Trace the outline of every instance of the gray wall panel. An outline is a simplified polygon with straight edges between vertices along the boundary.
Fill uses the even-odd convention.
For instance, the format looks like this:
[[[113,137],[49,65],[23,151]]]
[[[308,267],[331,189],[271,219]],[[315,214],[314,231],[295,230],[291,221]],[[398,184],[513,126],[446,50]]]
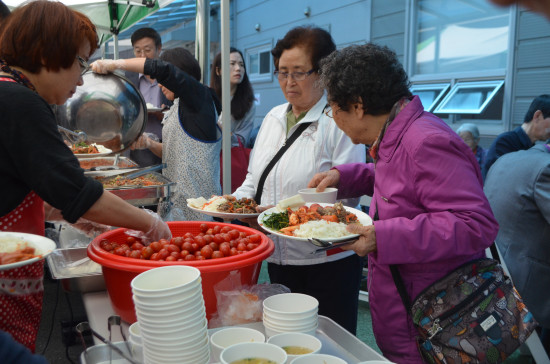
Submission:
[[[550,65],[550,40],[548,37],[542,38],[521,41],[517,49],[517,65],[518,69],[526,68],[547,67]]]
[[[550,36],[550,23],[547,19],[542,16],[532,12],[528,11],[521,11],[520,13],[518,25],[519,25],[518,34],[518,39],[520,40],[525,39],[547,37]]]

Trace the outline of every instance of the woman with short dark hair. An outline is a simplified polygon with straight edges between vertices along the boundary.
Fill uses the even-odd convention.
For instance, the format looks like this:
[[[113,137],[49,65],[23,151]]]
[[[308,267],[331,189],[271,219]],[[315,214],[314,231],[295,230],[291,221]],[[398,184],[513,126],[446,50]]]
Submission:
[[[434,115],[424,111],[420,99],[410,95],[408,78],[395,53],[386,47],[370,43],[360,46],[351,46],[335,52],[323,60],[321,68],[321,83],[326,86],[333,122],[356,143],[368,144],[375,163],[349,164],[337,166],[329,171],[317,174],[308,185],[322,191],[327,186],[338,186],[340,197],[371,196],[370,215],[375,222],[370,226],[348,226],[348,232],[360,234],[360,239],[341,249],[354,251],[360,256],[368,256],[368,274],[369,302],[376,341],[384,356],[396,363],[423,363],[415,338],[418,334],[398,292],[390,271],[390,264],[398,267],[411,302],[424,289],[459,266],[471,260],[485,256],[485,249],[491,245],[497,234],[498,226],[483,191],[480,170],[473,154],[456,133],[443,121]]]
[[[0,207],[0,231],[12,231],[44,235],[44,201],[60,210],[65,220],[74,223],[81,217],[99,223],[145,231],[147,239],[154,240],[172,237],[169,228],[158,216],[132,206],[113,194],[104,191],[102,184],[92,178],[86,177],[76,157],[65,143],[58,130],[56,120],[50,104],[62,105],[75,93],[76,87],[83,84],[82,76],[88,68],[87,61],[97,47],[97,36],[95,27],[87,17],[58,2],[38,0],[27,3],[14,10],[3,24],[0,34],[0,103],[2,131],[0,137],[0,190],[4,191]],[[33,350],[41,313],[43,288],[42,284],[44,260],[7,271],[0,271],[0,280],[6,279],[12,282],[14,277],[26,277],[25,283],[34,288],[14,295],[3,292],[1,296],[0,328],[11,333],[14,338]]]
[[[217,124],[217,115],[214,103],[215,94],[211,89],[200,82],[201,72],[198,62],[190,52],[183,48],[179,47],[163,51],[160,60],[143,58],[134,58],[122,60],[100,60],[92,63],[92,71],[100,73],[112,72],[118,69],[146,74],[157,80],[164,95],[174,103],[164,116],[163,120],[162,143],[143,135],[131,147],[135,149],[148,149],[161,158],[167,165],[162,174],[178,184],[178,188],[171,200],[173,215],[177,220],[200,220],[211,219],[202,214],[192,210],[187,205],[187,199],[202,196],[210,197],[221,193],[219,156],[221,148],[221,134]]]

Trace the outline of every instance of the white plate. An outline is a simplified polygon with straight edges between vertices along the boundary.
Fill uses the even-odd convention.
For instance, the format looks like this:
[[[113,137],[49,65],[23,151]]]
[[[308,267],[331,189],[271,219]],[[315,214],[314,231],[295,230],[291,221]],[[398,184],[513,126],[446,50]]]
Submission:
[[[267,232],[288,239],[307,242],[309,238],[298,237],[286,235],[278,231],[269,228],[263,224],[264,217],[275,212],[280,212],[276,206],[261,213],[258,217],[258,224]],[[356,215],[360,223],[365,226],[372,225],[372,220],[369,215],[359,210],[350,207],[344,206],[347,211]],[[329,238],[324,237],[319,239],[329,240],[332,242],[336,242],[347,239],[354,236],[359,237],[359,234],[352,234],[341,237]],[[324,207],[327,206],[331,206],[334,204],[322,203],[318,204]],[[306,203],[305,205],[309,207],[315,203]]]
[[[74,155],[78,158],[89,158],[102,157],[110,155],[113,153],[112,150],[107,148],[102,145],[95,144],[91,144],[96,146],[100,152],[98,153],[92,153],[88,154],[82,153],[74,153]]]
[[[246,213],[248,214],[240,213],[231,213],[212,211],[208,211],[193,207],[188,204],[187,207],[194,211],[201,213],[202,213],[209,216],[221,218],[225,220],[230,220],[246,218],[252,218],[257,217],[261,214],[259,213]]]
[[[27,243],[27,246],[35,248],[35,255],[40,255],[40,256],[30,259],[9,264],[0,265],[0,270],[4,270],[11,269],[30,264],[45,258],[48,255],[56,248],[55,242],[45,237],[38,235],[14,232],[0,232],[0,251],[4,252],[9,251],[13,251],[13,247],[23,243]]]

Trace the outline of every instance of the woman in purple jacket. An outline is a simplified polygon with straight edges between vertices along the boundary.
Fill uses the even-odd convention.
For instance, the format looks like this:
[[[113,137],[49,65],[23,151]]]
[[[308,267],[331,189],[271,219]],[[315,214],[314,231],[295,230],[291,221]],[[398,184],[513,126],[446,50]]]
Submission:
[[[492,244],[497,233],[498,226],[483,191],[480,171],[475,158],[463,141],[445,122],[424,110],[419,98],[410,95],[408,77],[393,51],[386,47],[368,44],[361,46],[351,46],[333,53],[325,59],[322,65],[321,79],[328,91],[328,99],[332,110],[327,113],[354,142],[369,145],[374,163],[341,165],[313,177],[308,186],[320,189],[336,185],[339,189],[338,199],[371,195],[370,215],[375,221],[371,227],[349,226],[348,231],[362,235],[357,241],[346,246],[361,256],[368,255],[368,287],[374,334],[378,345],[386,357],[396,363],[422,363],[415,341],[416,331],[398,293],[390,272],[389,265],[397,265],[412,300],[426,287],[467,261],[484,256],[484,250]]]

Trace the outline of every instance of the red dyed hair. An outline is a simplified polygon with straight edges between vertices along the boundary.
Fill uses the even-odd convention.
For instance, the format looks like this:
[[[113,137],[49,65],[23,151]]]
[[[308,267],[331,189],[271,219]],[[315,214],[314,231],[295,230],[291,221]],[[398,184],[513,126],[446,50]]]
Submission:
[[[95,27],[87,16],[83,14],[73,10],[57,1],[36,0],[16,8],[3,24],[3,28],[0,34],[0,56],[9,66],[17,66],[32,73],[39,73],[42,67],[55,72],[63,68],[69,68],[73,65],[79,49],[87,40],[90,44],[90,57],[98,46],[98,39]]]

